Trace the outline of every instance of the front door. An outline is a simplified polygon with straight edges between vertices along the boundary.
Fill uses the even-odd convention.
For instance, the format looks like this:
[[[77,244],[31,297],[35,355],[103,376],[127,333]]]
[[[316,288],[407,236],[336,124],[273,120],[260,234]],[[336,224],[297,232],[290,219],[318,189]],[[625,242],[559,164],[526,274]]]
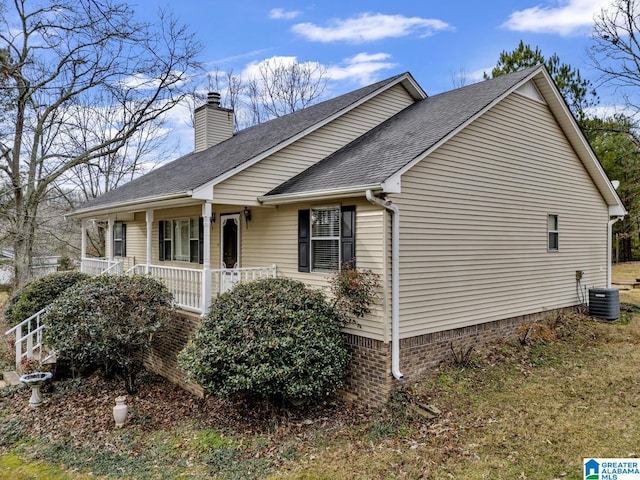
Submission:
[[[227,215],[221,215],[220,220],[221,244],[221,267],[223,271],[221,275],[220,289],[222,293],[230,290],[239,280],[239,273],[236,269],[240,266],[240,214],[229,214]]]

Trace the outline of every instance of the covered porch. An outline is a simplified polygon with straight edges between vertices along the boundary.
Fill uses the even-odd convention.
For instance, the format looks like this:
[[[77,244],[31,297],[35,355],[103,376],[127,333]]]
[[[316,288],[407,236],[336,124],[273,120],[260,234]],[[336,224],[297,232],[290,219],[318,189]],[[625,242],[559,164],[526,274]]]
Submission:
[[[92,276],[107,274],[142,274],[149,275],[165,284],[174,297],[176,304],[180,309],[204,315],[208,312],[213,299],[221,293],[227,292],[240,282],[277,277],[277,267],[274,263],[258,265],[242,265],[242,234],[247,231],[251,217],[251,210],[244,206],[224,206],[214,212],[210,202],[196,204],[167,205],[163,208],[148,208],[142,211],[112,211],[105,215],[81,218],[81,271]],[[87,255],[87,231],[89,222],[98,220],[105,223],[105,257],[98,258]]]

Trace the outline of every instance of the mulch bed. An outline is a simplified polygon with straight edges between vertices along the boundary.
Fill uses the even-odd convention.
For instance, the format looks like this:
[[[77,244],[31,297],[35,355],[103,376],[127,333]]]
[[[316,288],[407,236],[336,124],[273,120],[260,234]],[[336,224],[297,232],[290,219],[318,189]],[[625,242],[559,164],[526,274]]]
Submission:
[[[366,420],[369,412],[346,404],[336,398],[311,407],[279,406],[253,402],[245,398],[221,399],[214,397],[198,398],[154,374],[146,372],[139,379],[137,392],[132,395],[126,395],[129,412],[126,428],[134,428],[147,432],[180,428],[210,428],[233,435],[262,434],[284,438],[289,435],[314,436],[323,431],[332,430]],[[24,425],[28,425],[29,436],[44,437],[54,441],[63,437],[79,444],[107,435],[115,429],[112,411],[116,396],[125,395],[122,381],[118,379],[106,379],[97,373],[85,378],[58,380],[42,388],[44,403],[38,409],[27,406],[31,391],[26,387],[11,387],[0,394],[1,421],[19,418]]]

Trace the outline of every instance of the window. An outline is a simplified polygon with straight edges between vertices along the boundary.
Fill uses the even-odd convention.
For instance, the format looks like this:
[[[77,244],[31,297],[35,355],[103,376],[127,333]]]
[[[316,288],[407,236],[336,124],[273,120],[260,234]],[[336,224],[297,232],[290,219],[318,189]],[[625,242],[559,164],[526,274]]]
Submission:
[[[311,270],[315,272],[329,272],[337,270],[340,264],[340,209],[337,207],[331,208],[311,209]]]
[[[315,208],[308,210],[300,210],[298,214],[298,270],[302,272],[332,272],[338,270],[340,266],[346,263],[353,264],[355,257],[355,207],[351,206],[341,207],[331,207]]]
[[[116,257],[126,257],[126,224],[119,222],[114,223],[113,236],[113,255]]]
[[[159,227],[160,249],[159,259],[196,263],[201,263],[203,258],[202,251],[203,246],[202,239],[203,235],[202,230],[202,219],[197,217],[159,221]]]
[[[548,251],[559,251],[559,236],[558,215],[548,215]]]

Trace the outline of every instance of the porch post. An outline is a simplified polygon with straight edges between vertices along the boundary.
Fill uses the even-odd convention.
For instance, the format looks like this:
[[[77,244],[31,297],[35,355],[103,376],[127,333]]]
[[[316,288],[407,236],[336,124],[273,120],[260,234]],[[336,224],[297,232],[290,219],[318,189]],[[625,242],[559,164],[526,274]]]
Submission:
[[[86,219],[82,219],[81,222],[81,263],[84,258],[86,258],[86,244],[87,226]]]
[[[114,258],[113,251],[113,247],[112,243],[113,235],[114,222],[115,220],[113,215],[108,215],[108,225],[107,232],[105,240],[105,256],[108,260],[112,261]]]
[[[145,271],[148,275],[150,266],[152,263],[152,239],[154,210],[148,208],[146,211],[146,264]]]
[[[203,227],[203,266],[202,271],[201,294],[202,316],[208,314],[210,308],[212,291],[211,280],[210,252],[211,240],[211,224],[212,206],[210,202],[205,202],[202,207]]]

